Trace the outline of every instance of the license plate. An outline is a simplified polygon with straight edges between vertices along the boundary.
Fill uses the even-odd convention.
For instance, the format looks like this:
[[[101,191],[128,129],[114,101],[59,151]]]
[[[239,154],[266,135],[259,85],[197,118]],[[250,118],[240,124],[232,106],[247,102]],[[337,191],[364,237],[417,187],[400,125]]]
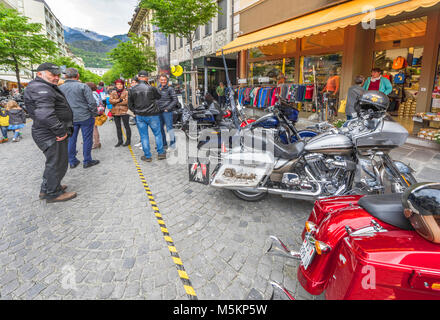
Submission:
[[[312,261],[314,257],[316,248],[307,241],[307,240],[308,239],[304,240],[303,244],[300,250],[301,262],[301,263],[306,271],[308,267]]]

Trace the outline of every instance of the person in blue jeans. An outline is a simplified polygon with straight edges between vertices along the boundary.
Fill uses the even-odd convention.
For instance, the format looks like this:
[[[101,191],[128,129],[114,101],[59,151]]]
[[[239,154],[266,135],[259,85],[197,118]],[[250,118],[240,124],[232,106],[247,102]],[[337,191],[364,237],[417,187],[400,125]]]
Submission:
[[[158,100],[162,97],[158,89],[149,85],[148,82],[148,73],[145,71],[140,71],[138,75],[139,84],[129,89],[128,96],[128,107],[136,116],[136,123],[141,139],[144,155],[140,159],[147,162],[152,162],[152,157],[150,145],[148,128],[151,128],[155,137],[156,144],[158,155],[158,160],[162,160],[166,159],[166,153],[163,147],[163,138],[161,133],[160,110],[158,104]]]
[[[175,149],[176,140],[173,127],[173,111],[176,107],[178,103],[177,96],[174,89],[169,85],[169,77],[165,74],[161,74],[159,80],[160,83],[159,90],[161,94],[161,98],[158,102],[159,107],[162,112],[160,115],[161,125],[161,132],[163,139],[163,144],[166,149],[167,145],[167,141],[165,132],[164,127],[166,127],[167,132],[170,137],[170,149]]]
[[[100,160],[93,160],[91,154],[93,143],[93,131],[95,123],[95,117],[99,115],[98,113],[97,104],[92,91],[89,86],[79,81],[79,74],[77,69],[73,68],[68,68],[66,71],[66,80],[64,84],[59,87],[65,96],[73,112],[73,123],[74,131],[68,142],[68,158],[71,169],[76,168],[80,163],[76,156],[77,154],[77,140],[79,131],[81,130],[83,141],[83,168],[89,168],[100,163]]]

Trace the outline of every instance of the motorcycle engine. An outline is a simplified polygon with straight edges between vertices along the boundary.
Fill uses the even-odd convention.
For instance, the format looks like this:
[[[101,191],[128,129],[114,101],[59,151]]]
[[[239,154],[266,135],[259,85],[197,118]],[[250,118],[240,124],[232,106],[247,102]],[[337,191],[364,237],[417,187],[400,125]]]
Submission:
[[[306,173],[299,175],[298,166],[294,172],[296,173],[285,173],[283,176],[282,183],[286,188],[291,189],[310,190],[314,189],[313,185],[317,182],[320,183],[323,189],[323,195],[333,195],[343,189],[346,181],[347,174],[352,171],[356,170],[356,164],[352,161],[344,157],[327,155],[316,153],[312,154],[309,154],[304,157],[310,173],[312,174],[316,181],[313,181]]]

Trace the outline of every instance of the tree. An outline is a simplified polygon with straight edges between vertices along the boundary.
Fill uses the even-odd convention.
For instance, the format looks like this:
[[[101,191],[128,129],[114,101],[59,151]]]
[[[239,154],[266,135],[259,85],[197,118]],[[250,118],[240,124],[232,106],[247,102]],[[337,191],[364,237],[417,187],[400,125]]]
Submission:
[[[80,75],[80,80],[85,83],[88,82],[92,82],[96,84],[97,84],[101,81],[101,77],[82,67],[76,64],[71,58],[63,56],[58,56],[58,57],[51,59],[49,62],[53,63],[59,66],[66,66],[66,68],[73,68],[77,69]]]
[[[114,64],[112,68],[103,75],[102,79],[104,82],[104,83],[108,85],[112,83],[116,80],[119,79],[122,72],[122,68],[117,64]]]
[[[196,89],[196,71],[194,67],[194,61],[193,44],[195,33],[198,27],[206,24],[221,11],[216,1],[210,0],[140,0],[140,6],[147,9],[153,10],[152,23],[159,28],[159,30],[167,35],[174,35],[182,38],[186,38],[189,44],[191,64],[191,79],[192,101],[193,105],[196,105],[196,99],[195,95]]]
[[[28,23],[29,18],[22,16],[17,10],[5,8],[2,4],[0,7],[0,65],[9,70],[15,71],[20,92],[22,88],[20,77],[20,71],[24,68],[32,68],[32,66],[42,63],[47,58],[55,55],[58,51],[57,45],[52,41],[46,38],[46,36],[40,33],[42,29],[42,25],[38,23]]]
[[[148,72],[154,71],[156,67],[155,57],[156,57],[154,49],[146,45],[143,37],[130,33],[130,39],[126,42],[120,41],[117,47],[111,50],[108,54],[113,63],[119,67],[115,68],[119,71],[123,78],[133,78],[139,71],[144,70]]]

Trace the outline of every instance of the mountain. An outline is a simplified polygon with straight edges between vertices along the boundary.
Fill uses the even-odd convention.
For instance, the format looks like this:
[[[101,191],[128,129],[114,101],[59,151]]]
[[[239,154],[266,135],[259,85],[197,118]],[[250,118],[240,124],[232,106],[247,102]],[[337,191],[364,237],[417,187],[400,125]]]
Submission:
[[[104,36],[92,31],[78,28],[71,28],[64,25],[64,30],[65,40],[72,52],[83,59],[86,67],[111,68],[112,64],[108,59],[107,53],[117,46],[120,41],[126,42],[129,39],[127,35],[117,35],[113,37]]]
[[[83,40],[89,40],[102,41],[110,39],[112,37],[105,36],[89,30],[78,28],[72,28],[65,26],[64,27],[64,32],[66,44],[74,41]]]

